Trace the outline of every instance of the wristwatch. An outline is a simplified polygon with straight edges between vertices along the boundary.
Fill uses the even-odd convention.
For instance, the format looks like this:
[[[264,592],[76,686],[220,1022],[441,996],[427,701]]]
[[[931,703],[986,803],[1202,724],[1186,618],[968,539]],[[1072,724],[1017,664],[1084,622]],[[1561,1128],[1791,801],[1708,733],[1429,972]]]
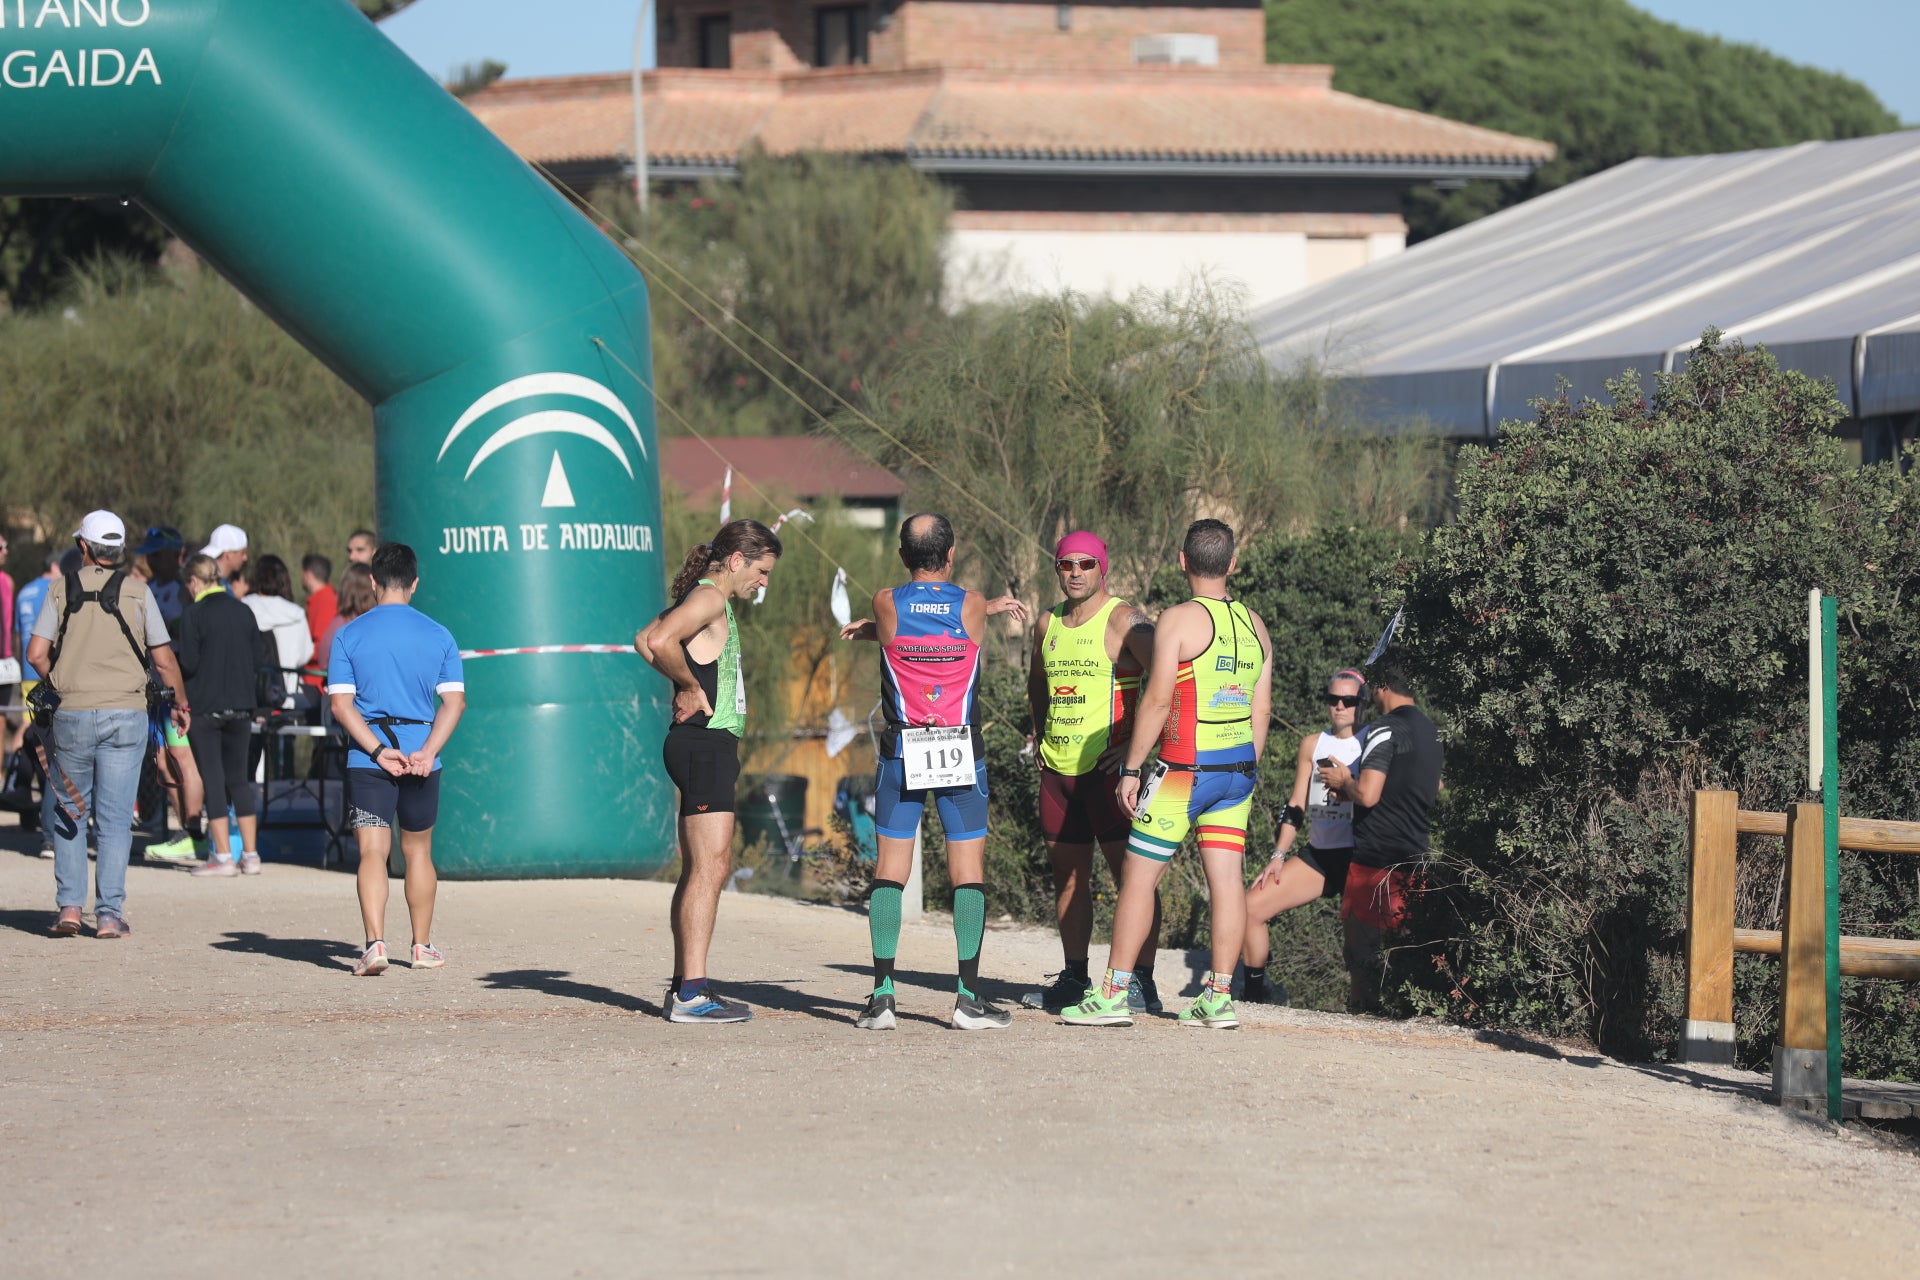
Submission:
[[[1122,778],[1139,778],[1143,776],[1143,768],[1129,767],[1123,765],[1118,772],[1118,776]]]

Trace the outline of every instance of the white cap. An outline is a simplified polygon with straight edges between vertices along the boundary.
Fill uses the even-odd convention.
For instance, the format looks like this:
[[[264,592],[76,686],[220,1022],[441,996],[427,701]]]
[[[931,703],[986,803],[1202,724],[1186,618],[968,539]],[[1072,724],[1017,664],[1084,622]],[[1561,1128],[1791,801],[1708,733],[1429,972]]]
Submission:
[[[108,510],[97,510],[87,514],[73,535],[91,544],[109,547],[123,547],[125,543],[125,526],[120,517]]]
[[[248,541],[246,533],[236,525],[222,524],[213,529],[207,544],[203,549],[203,554],[216,558],[222,554],[229,552],[244,551],[248,549]]]

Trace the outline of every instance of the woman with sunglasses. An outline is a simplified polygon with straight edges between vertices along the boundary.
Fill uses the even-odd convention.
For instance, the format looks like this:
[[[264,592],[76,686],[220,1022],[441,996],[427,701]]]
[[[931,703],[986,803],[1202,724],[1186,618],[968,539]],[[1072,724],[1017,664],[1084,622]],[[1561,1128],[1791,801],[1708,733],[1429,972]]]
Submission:
[[[1247,889],[1247,926],[1242,951],[1244,972],[1242,1001],[1253,1003],[1286,1002],[1285,991],[1269,992],[1266,969],[1270,956],[1269,922],[1280,914],[1323,897],[1339,899],[1344,891],[1353,845],[1353,802],[1330,795],[1319,774],[1317,762],[1330,759],[1351,767],[1361,754],[1363,737],[1356,732],[1357,711],[1365,698],[1365,680],[1358,671],[1346,668],[1332,677],[1326,692],[1329,728],[1300,740],[1294,786],[1283,815],[1273,860]],[[1308,845],[1297,854],[1292,854],[1303,824],[1308,832]]]

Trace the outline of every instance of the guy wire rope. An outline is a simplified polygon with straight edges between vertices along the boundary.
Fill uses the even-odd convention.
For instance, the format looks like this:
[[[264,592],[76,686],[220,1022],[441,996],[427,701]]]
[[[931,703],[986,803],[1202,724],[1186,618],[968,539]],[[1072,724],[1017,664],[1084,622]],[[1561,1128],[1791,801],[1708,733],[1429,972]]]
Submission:
[[[744,321],[736,318],[730,320],[864,423],[901,449],[913,460],[949,485],[954,491],[1045,554],[1047,549],[1030,531],[1023,530],[854,404],[847,400],[779,346]],[[743,347],[717,323],[662,280],[659,285],[700,322],[845,443],[882,467],[886,465],[808,401]],[[634,249],[645,253],[715,310],[724,313],[726,308],[678,269],[672,262],[635,236],[622,236],[619,240],[609,237],[638,267]],[[618,226],[611,217],[560,180],[542,164],[533,166],[562,192],[596,216],[604,227]]]

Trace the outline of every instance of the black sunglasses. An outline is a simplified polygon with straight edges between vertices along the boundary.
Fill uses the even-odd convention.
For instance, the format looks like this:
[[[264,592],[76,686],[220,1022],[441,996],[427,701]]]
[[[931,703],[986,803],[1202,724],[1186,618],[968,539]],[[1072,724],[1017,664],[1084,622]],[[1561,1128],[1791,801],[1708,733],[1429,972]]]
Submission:
[[[1328,706],[1341,706],[1351,708],[1357,708],[1361,702],[1361,698],[1356,695],[1342,695],[1328,694],[1325,701]]]

